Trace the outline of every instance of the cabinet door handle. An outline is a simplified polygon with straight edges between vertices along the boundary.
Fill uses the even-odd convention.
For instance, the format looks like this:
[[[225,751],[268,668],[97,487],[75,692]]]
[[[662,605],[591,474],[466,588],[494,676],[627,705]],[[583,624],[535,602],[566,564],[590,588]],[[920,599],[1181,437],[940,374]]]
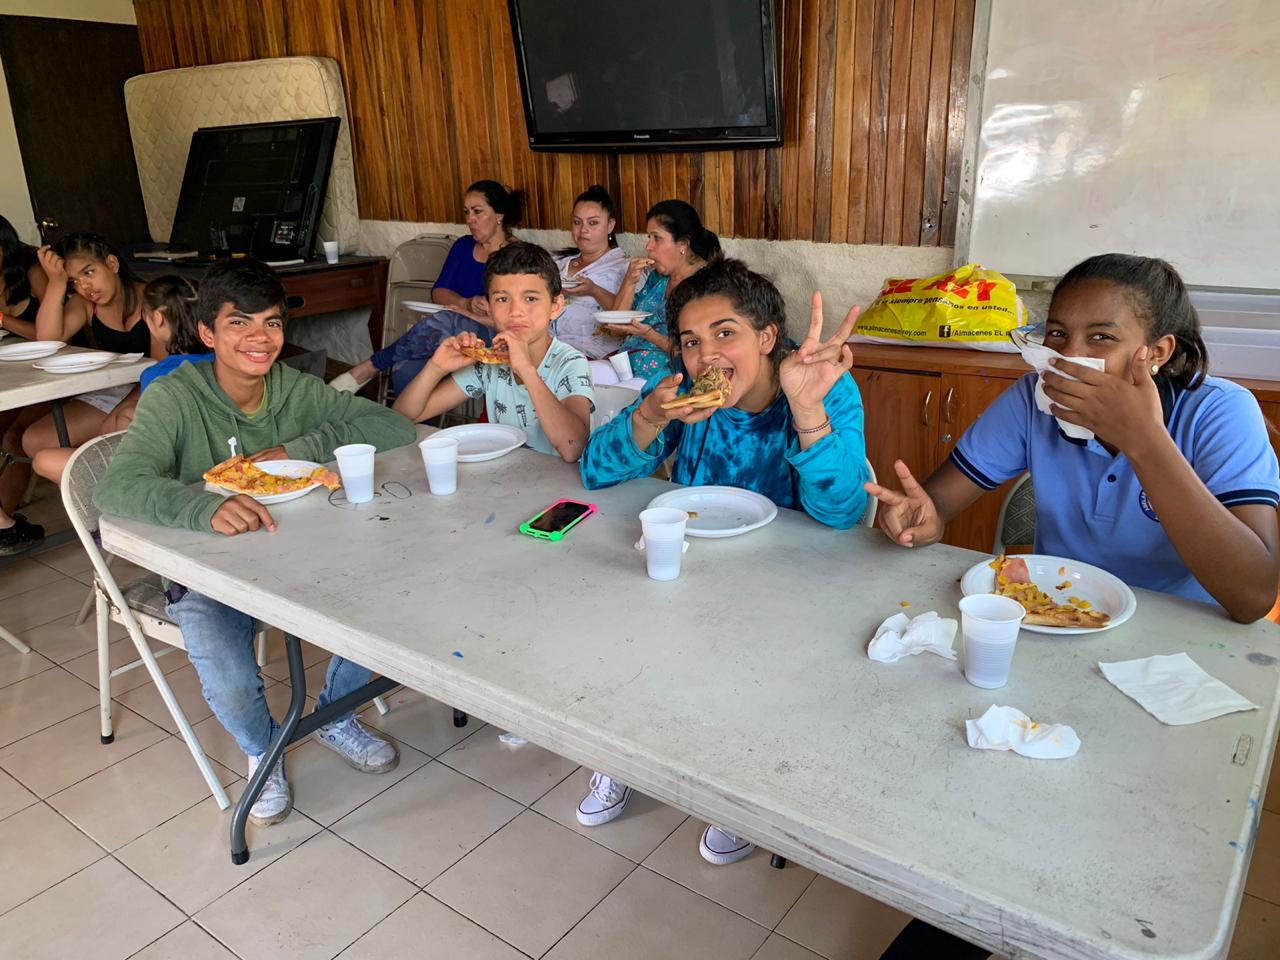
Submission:
[[[930,389],[926,394],[922,406],[922,423],[925,427],[930,426],[930,419],[929,408],[932,397],[932,390]]]
[[[954,403],[953,405],[955,391],[955,387],[950,387],[946,393],[943,405],[943,410],[944,422],[949,424],[953,422],[954,416]]]

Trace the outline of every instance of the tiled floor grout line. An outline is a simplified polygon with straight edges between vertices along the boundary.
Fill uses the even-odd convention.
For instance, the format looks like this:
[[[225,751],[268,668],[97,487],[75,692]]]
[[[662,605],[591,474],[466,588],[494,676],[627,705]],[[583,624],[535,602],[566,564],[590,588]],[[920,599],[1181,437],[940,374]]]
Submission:
[[[97,847],[103,854],[99,857],[62,878],[35,892],[23,900],[0,912],[0,917],[12,912],[30,901],[78,875],[90,867],[98,863],[103,859],[112,857],[112,853],[104,847],[77,825],[68,819],[58,810],[41,798],[37,803],[28,806],[18,813],[30,810],[33,806],[41,805],[66,822]]]

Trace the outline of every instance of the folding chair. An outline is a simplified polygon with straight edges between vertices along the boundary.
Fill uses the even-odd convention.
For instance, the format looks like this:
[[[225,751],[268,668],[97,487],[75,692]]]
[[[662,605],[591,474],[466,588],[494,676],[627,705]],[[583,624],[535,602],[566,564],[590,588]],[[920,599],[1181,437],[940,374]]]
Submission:
[[[91,500],[124,434],[120,432],[96,438],[80,447],[66,465],[60,488],[68,516],[94,568],[94,591],[96,608],[101,730],[103,744],[113,741],[111,686],[112,677],[142,665],[147,669],[219,807],[226,810],[231,804],[198,740],[157,663],[157,655],[151,649],[147,638],[157,639],[174,649],[184,649],[180,629],[165,615],[166,597],[159,576],[151,573],[120,587],[116,582],[94,538],[101,516]],[[138,660],[112,671],[109,662],[108,620],[124,625],[139,655]],[[172,653],[169,648],[158,655]]]
[[[875,522],[879,501],[874,497],[867,495],[867,505],[863,515],[858,525],[868,527],[873,527]],[[868,481],[872,483],[878,483],[876,472],[869,459],[865,459],[865,464],[868,475]]]

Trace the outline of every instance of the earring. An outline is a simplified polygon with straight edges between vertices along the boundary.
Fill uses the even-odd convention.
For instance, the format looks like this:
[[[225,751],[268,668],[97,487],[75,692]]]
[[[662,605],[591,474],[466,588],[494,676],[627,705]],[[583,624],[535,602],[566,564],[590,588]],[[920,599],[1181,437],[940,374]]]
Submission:
[[[1151,364],[1150,371],[1153,376],[1157,374],[1160,368],[1158,364]]]

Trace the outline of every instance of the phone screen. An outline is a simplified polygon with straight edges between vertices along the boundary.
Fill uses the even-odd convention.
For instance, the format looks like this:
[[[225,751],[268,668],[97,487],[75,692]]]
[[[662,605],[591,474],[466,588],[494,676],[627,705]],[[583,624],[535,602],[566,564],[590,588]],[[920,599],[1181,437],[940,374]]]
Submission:
[[[589,511],[591,507],[587,504],[573,501],[565,501],[551,507],[529,523],[529,528],[542,532],[550,533],[562,530]]]

